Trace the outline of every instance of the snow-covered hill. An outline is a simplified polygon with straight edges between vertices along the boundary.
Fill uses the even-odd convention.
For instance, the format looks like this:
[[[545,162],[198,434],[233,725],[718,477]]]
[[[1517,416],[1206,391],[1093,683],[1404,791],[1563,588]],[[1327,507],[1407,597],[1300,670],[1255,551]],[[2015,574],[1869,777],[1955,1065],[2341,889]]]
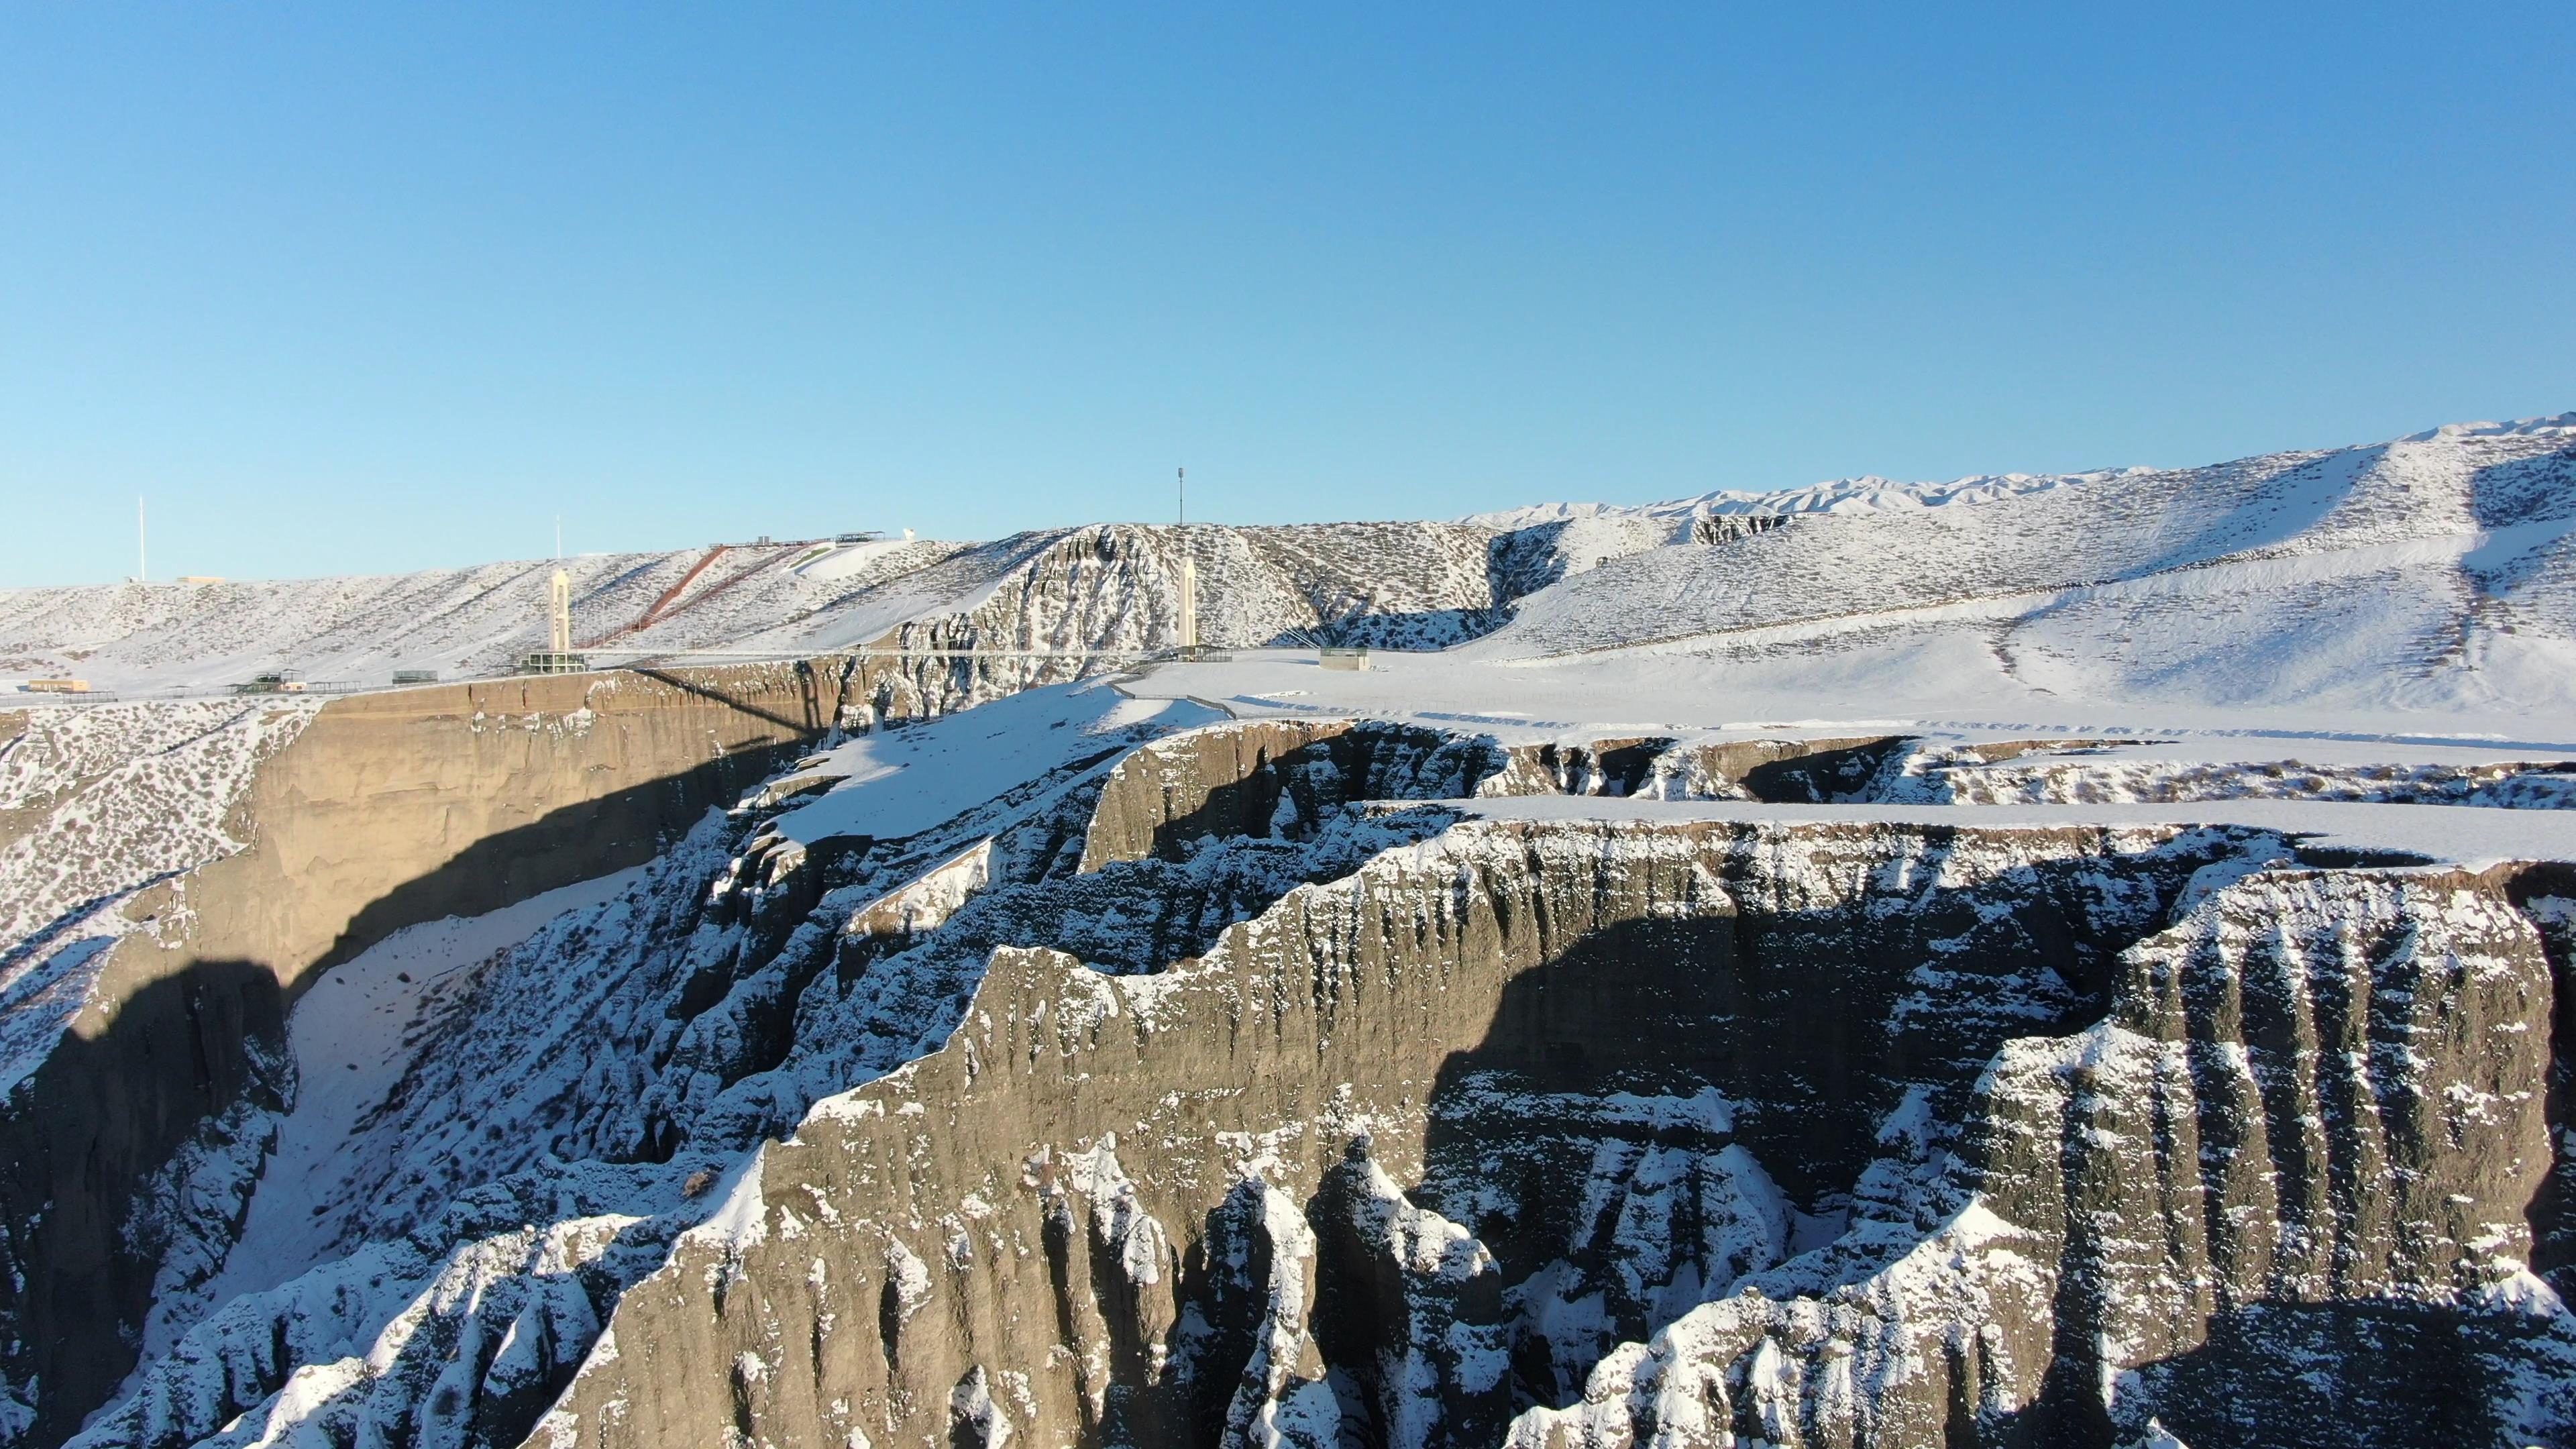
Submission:
[[[2097,475],[1972,503],[1806,516],[1714,546],[1655,548],[1616,558],[1523,601],[1509,624],[1464,651],[1482,660],[1538,659],[1653,645],[1682,663],[1845,659],[1861,689],[1867,676],[1913,691],[1927,668],[1973,688],[1993,684],[2078,699],[2136,698],[2234,706],[2547,709],[2568,700],[2576,649],[2576,413],[2514,424],[2455,426],[2367,447],[2272,455],[2198,469]]]
[[[575,639],[603,665],[726,651],[789,657],[884,641],[920,649],[1138,653],[1178,643],[1181,560],[1196,561],[1202,641],[1230,648],[1320,641],[1422,651],[1468,644],[1464,657],[1499,663],[1649,646],[1726,665],[1842,657],[1853,688],[1918,687],[1923,672],[2073,698],[2132,697],[2239,706],[2318,703],[2383,708],[2554,708],[2576,656],[2576,413],[2515,423],[2453,425],[2366,447],[2275,454],[2193,469],[1982,476],[1935,484],[1853,478],[1780,493],[1717,493],[1638,507],[1566,502],[1438,522],[1267,527],[1103,525],[1025,533],[990,542],[789,543],[572,559]],[[433,669],[450,678],[501,673],[541,643],[548,560],[388,577],[0,591],[0,676],[71,674],[131,696],[212,692],[266,669],[293,669],[313,681],[382,688],[396,669]],[[915,668],[910,691],[919,707],[951,707],[1088,671],[1080,659]]]
[[[319,687],[384,688],[396,670],[431,670],[448,679],[506,674],[520,656],[545,647],[548,580],[558,566],[572,575],[574,643],[605,666],[708,652],[795,656],[875,643],[913,625],[904,642],[948,648],[1153,650],[1177,644],[1180,559],[1198,559],[1202,640],[1236,648],[1319,633],[1383,647],[1442,647],[1493,627],[1516,592],[1551,577],[1545,549],[1502,560],[1493,529],[1446,523],[1369,523],[1257,528],[1104,525],[1023,533],[988,543],[899,542],[784,544],[512,562],[406,575],[253,582],[0,590],[0,677],[74,676],[127,696],[214,692],[268,670],[290,670]]]
[[[382,687],[395,670],[434,670],[449,678],[505,672],[519,655],[545,647],[548,579],[559,566],[573,577],[575,643],[623,649],[719,647],[754,629],[861,608],[895,578],[917,579],[967,549],[957,544],[919,543],[884,546],[768,545],[511,562],[401,575],[183,584],[91,586],[0,591],[0,674],[79,676],[99,688],[134,693],[218,689],[266,670],[292,669],[311,681]],[[964,593],[983,581],[971,565],[931,576],[930,588]],[[943,594],[906,599],[907,610],[937,607]]]

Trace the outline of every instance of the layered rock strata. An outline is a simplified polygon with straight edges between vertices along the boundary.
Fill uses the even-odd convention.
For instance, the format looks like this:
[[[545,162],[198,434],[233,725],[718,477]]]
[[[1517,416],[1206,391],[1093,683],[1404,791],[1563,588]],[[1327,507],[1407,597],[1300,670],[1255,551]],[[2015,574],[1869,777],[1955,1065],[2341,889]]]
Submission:
[[[2551,1166],[2542,1099],[2553,986],[2538,934],[2496,881],[2450,873],[2318,870],[2243,832],[1466,824],[1289,897],[1164,975],[1109,977],[1050,950],[1002,950],[945,1050],[818,1109],[734,1185],[721,1230],[683,1237],[669,1267],[633,1290],[536,1443],[766,1443],[1039,1442],[1728,1443],[2110,1442],[2157,1419],[2237,1443],[2230,1416],[2287,1424],[2363,1384],[2415,1417],[2370,1443],[2565,1421],[2545,1372],[2555,1335],[2523,1215]],[[2401,1383],[2402,1346],[2439,1329],[2475,1376]],[[2302,1351],[2298,1375],[2239,1348]]]

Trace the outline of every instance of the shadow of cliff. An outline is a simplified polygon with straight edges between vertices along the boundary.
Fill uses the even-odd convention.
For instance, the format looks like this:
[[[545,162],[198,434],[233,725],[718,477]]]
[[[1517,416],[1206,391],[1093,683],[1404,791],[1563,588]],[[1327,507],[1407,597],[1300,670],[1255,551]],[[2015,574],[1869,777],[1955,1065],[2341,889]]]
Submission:
[[[2053,1014],[2035,1017],[2009,1003],[2043,975],[2096,978],[2109,942],[2086,943],[2062,920],[2037,921],[2020,951],[2001,941],[1952,958],[1958,983],[1949,1000],[1925,1001],[1914,968],[1936,955],[1911,931],[1874,940],[1821,913],[1818,917],[1642,919],[1586,938],[1508,985],[1480,1044],[1445,1059],[1436,1078],[1425,1137],[1424,1205],[1486,1214],[1467,1221],[1516,1278],[1585,1239],[1575,1199],[1594,1139],[1625,1136],[1652,1145],[1742,1143],[1800,1208],[1813,1213],[1845,1193],[1879,1152],[1878,1129],[1912,1085],[1927,1084],[1962,1104],[1983,1066],[2013,1037],[2080,1030],[2104,1010],[2101,994],[2059,989]],[[1477,1201],[1505,1135],[1529,1129],[1586,1147],[1581,1163],[1543,1153],[1524,1164],[1510,1194],[1516,1213]],[[1681,1114],[1659,1125],[1586,1112],[1617,1097],[1686,1100],[1711,1087],[1730,1105],[1731,1129],[1715,1134]],[[1562,1122],[1532,1118],[1567,1103]]]
[[[2135,1371],[2164,1428],[2196,1449],[2448,1449],[2459,1445],[2511,1443],[2495,1409],[2509,1398],[2496,1352],[2514,1336],[2538,1336],[2544,1324],[2395,1301],[2328,1304],[2266,1303],[2214,1316],[2207,1324],[2208,1339],[2195,1349]],[[2115,1440],[2094,1384],[2084,1405],[2044,1402],[2018,1417],[2034,1432],[2021,1436],[2037,1446],[2108,1446]],[[2009,1436],[2026,1425],[2010,1421],[1999,1428]]]
[[[277,1111],[290,1089],[283,1052],[286,1000],[267,966],[243,960],[199,960],[132,993],[94,1036],[68,1031],[0,1118],[0,1230],[10,1272],[0,1275],[0,1321],[9,1324],[8,1374],[22,1384],[33,1374],[42,1394],[24,1444],[58,1444],[118,1385],[135,1361],[134,1339],[151,1300],[158,1264],[129,1233],[130,1206],[153,1174],[237,1102]]]
[[[2542,915],[2532,909],[2544,897],[2576,902],[2576,864],[2546,864],[2520,868],[2506,884],[2507,899],[2536,923],[2551,969],[2553,988],[2550,1063],[2544,1110],[2554,1148],[2553,1167],[2526,1214],[2533,1240],[2532,1269],[2549,1280],[2562,1297],[2576,1302],[2576,915]]]
[[[0,1275],[0,1367],[14,1383],[38,1383],[41,1397],[24,1444],[53,1444],[71,1435],[132,1370],[159,1263],[158,1246],[128,1222],[138,1196],[197,1132],[238,1104],[275,1109],[291,1091],[284,1019],[303,988],[400,929],[445,917],[478,915],[649,860],[713,808],[724,808],[808,747],[802,738],[749,748],[557,810],[482,839],[361,907],[324,955],[283,986],[277,974],[294,963],[198,959],[132,993],[92,1038],[69,1032],[0,1112],[0,1253],[11,1271]],[[121,950],[155,950],[147,939],[129,938]]]
[[[855,657],[827,682],[827,670],[818,670],[812,660],[796,660],[792,665],[798,680],[803,706],[799,714],[790,715],[686,671],[641,667],[627,671],[690,695],[789,730],[811,735],[829,728],[837,716],[840,694],[856,662]]]
[[[400,884],[360,909],[306,979],[353,958],[399,929],[452,915],[477,915],[552,890],[644,863],[658,854],[709,810],[731,808],[744,793],[800,756],[807,745],[794,741],[737,751],[686,770],[640,783],[549,812],[532,822],[479,839],[433,870]]]
[[[1745,771],[1740,785],[1761,803],[1820,803],[1859,798],[1857,793],[1875,777],[1888,761],[1913,742],[1910,736],[1896,736],[1764,762]]]
[[[1671,1203],[1671,1286],[1635,1281],[1634,1247],[1614,1241],[1627,1177],[1648,1150],[1748,1151],[1798,1212],[1827,1225],[1871,1215],[1863,1175],[1891,1151],[1881,1128],[1918,1093],[1927,1122],[1962,1122],[1981,1072],[2008,1040],[2082,1030],[2108,1010],[2114,958],[2155,926],[2200,861],[2136,860],[2135,878],[2157,905],[2114,916],[2084,879],[2104,865],[2097,857],[2022,868],[2002,908],[1995,888],[1917,888],[1902,911],[1839,909],[1644,918],[1584,937],[1508,982],[1476,1046],[1449,1055],[1434,1079],[1414,1200],[1473,1231],[1495,1256],[1507,1288],[1559,1263],[1583,1288],[1560,1287],[1567,1301],[1600,1292],[1598,1337],[1551,1344],[1539,1321],[1511,1323],[1514,1410],[1570,1403],[1599,1354],[1619,1341],[1643,1342],[1677,1310],[1676,1290],[1695,1302],[1723,1296],[1743,1274],[1770,1266],[1701,1231],[1696,1188]],[[1952,836],[1937,832],[1914,880],[1942,880]],[[1822,1242],[1793,1230],[1789,1256]]]
[[[1165,861],[1186,860],[1194,843],[1208,839],[1298,839],[1327,815],[1355,803],[1454,799],[1472,796],[1480,782],[1504,768],[1503,756],[1484,741],[1415,726],[1364,721],[1345,731],[1276,755],[1240,780],[1212,787],[1200,805],[1153,828],[1150,855]]]

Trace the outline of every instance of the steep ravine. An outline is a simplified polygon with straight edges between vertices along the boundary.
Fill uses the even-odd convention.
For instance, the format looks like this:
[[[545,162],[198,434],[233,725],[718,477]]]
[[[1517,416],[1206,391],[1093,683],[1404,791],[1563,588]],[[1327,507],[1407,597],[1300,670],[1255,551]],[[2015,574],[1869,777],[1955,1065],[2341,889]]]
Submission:
[[[63,1039],[0,1105],[0,1158],[12,1167],[0,1192],[0,1321],[8,1332],[0,1357],[9,1385],[0,1438],[58,1443],[132,1368],[139,1328],[154,1293],[174,1290],[162,1269],[174,1241],[228,1233],[252,1190],[259,1141],[294,1090],[283,1054],[284,1013],[316,973],[403,926],[449,914],[473,914],[648,859],[705,813],[779,767],[786,751],[830,724],[838,685],[794,665],[667,676],[583,676],[463,685],[343,699],[316,711],[290,743],[260,763],[227,829],[249,848],[170,881],[128,910],[155,928],[123,937],[106,955]],[[147,1201],[179,1209],[137,1217]]]

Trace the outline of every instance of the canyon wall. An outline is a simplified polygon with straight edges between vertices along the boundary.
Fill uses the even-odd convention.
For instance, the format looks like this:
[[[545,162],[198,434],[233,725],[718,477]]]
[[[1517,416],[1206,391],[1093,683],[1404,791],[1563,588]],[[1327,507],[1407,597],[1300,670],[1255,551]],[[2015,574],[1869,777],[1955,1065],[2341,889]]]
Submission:
[[[377,1115],[347,1139],[339,1247],[304,1274],[205,1311],[75,1442],[87,1449],[276,1443],[502,1445],[1217,1445],[2155,1445],[2569,1443],[2576,1430],[2576,1323],[2557,1302],[2576,1240],[2567,961],[2576,883],[2562,867],[2402,867],[2240,826],[2026,826],[1641,816],[1614,797],[1813,800],[1932,789],[2033,749],[1951,762],[1891,737],[1701,745],[1642,738],[1527,746],[1376,721],[1321,719],[1123,731],[917,835],[797,841],[779,820],[832,772],[812,762],[706,815],[606,906],[573,913],[470,973]],[[1536,822],[1476,817],[1476,798],[1587,794]],[[298,927],[311,951],[345,950],[362,911]],[[2048,789],[2089,790],[2103,760],[2062,754]]]
[[[2161,1417],[2235,1444],[2245,1423],[2306,1426],[2309,1442],[2453,1443],[2559,1426],[2568,1407],[2526,1214],[2552,1164],[2543,1106],[2555,985],[2539,934],[2497,881],[2455,872],[2314,868],[2259,831],[1468,823],[1296,892],[1162,975],[1106,976],[1057,951],[1001,950],[945,1050],[817,1109],[730,1185],[727,1203],[631,1292],[535,1444],[1080,1443],[2120,1443]],[[2406,1347],[2440,1339],[2459,1372],[2414,1374]]]
[[[126,909],[149,927],[115,943],[65,1037],[6,1100],[0,1154],[13,1168],[0,1192],[0,1318],[8,1337],[0,1352],[15,1406],[0,1423],[40,1442],[61,1437],[124,1376],[175,1225],[132,1222],[137,1193],[197,1139],[257,1131],[294,1091],[283,1052],[284,1012],[315,973],[410,923],[480,912],[645,861],[712,807],[726,806],[832,723],[841,703],[839,675],[795,664],[666,673],[531,677],[349,697],[320,708],[293,741],[259,766],[228,827],[249,848],[148,890]],[[240,1213],[251,1182],[153,1183],[203,1217]]]

